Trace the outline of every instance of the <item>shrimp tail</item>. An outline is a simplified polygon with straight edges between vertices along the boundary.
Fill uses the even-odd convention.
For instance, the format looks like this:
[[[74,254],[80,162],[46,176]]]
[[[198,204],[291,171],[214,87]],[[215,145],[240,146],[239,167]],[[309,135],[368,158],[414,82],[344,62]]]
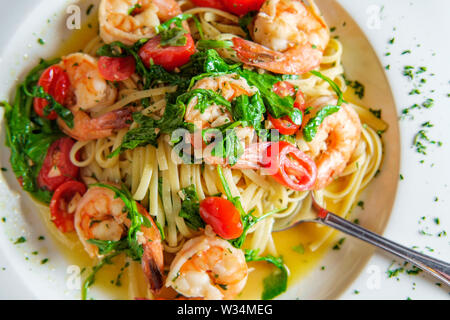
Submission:
[[[233,40],[233,49],[235,50],[238,57],[243,63],[268,70],[275,73],[282,74],[294,74],[296,75],[303,74],[312,70],[319,66],[323,55],[323,53],[318,49],[309,44],[295,46],[283,53],[277,52],[256,43],[235,37]]]
[[[121,109],[119,110],[112,111],[94,120],[96,123],[99,129],[120,129],[124,128],[129,127],[133,120],[132,113],[130,109]]]
[[[155,293],[158,293],[162,288],[164,284],[163,275],[163,255],[160,246],[162,245],[155,245],[157,241],[152,241],[144,244],[144,253],[142,259],[142,265],[143,271],[149,282],[151,290]]]

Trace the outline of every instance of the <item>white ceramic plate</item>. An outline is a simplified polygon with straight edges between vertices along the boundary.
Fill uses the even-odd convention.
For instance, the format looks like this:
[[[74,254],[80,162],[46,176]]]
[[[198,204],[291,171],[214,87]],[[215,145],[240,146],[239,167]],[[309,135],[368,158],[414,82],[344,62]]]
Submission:
[[[7,223],[0,225],[0,265],[14,266],[14,273],[9,269],[4,271],[10,274],[9,281],[19,286],[22,290],[10,292],[15,298],[30,297],[46,299],[79,298],[79,291],[69,289],[66,284],[68,277],[66,272],[68,265],[48,235],[37,213],[36,206],[20,188],[10,169],[9,160],[9,151],[1,145],[1,165],[9,169],[0,183],[0,216],[7,218]],[[395,198],[399,173],[400,149],[400,139],[396,108],[384,70],[370,44],[359,27],[343,8],[333,0],[317,1],[330,26],[340,26],[346,23],[345,28],[338,28],[339,36],[344,45],[344,67],[349,78],[358,80],[366,85],[366,94],[363,104],[383,109],[383,120],[388,122],[390,127],[385,136],[385,159],[381,173],[368,188],[364,195],[365,206],[372,209],[359,217],[362,225],[378,233],[382,233],[387,223]],[[16,83],[42,57],[51,57],[69,35],[66,25],[66,10],[69,4],[80,4],[82,14],[86,11],[87,6],[97,1],[71,1],[47,0],[33,3],[35,7],[28,7],[29,13],[14,23],[19,26],[15,33],[5,37],[9,41],[4,50],[0,64],[1,69],[5,71],[0,76],[0,97],[11,97]],[[300,282],[290,287],[288,291],[282,298],[321,299],[337,298],[355,279],[372,254],[373,249],[353,239],[348,239],[340,251],[331,251],[320,264],[333,267],[324,272],[318,268]],[[28,240],[24,245],[16,246],[12,242],[20,236],[25,236]],[[37,44],[37,38],[46,39],[46,45],[42,46]],[[41,266],[40,262],[44,257],[50,259],[50,263]],[[9,295],[0,289],[0,297],[8,297]],[[46,241],[36,240],[42,235],[46,235]],[[36,249],[41,254],[36,257],[31,254]]]

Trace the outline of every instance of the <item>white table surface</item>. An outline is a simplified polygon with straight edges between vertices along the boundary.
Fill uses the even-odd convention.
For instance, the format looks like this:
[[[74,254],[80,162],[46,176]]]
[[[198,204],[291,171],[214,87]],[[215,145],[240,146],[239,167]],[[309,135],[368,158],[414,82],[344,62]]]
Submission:
[[[397,198],[391,218],[384,235],[389,238],[410,247],[417,246],[420,251],[440,259],[450,261],[449,235],[438,238],[437,234],[442,231],[450,232],[450,190],[448,186],[450,178],[450,96],[450,45],[449,41],[450,21],[450,0],[339,0],[363,29],[384,65],[391,65],[390,70],[386,71],[392,88],[399,113],[404,108],[431,98],[435,101],[433,109],[414,112],[415,120],[401,120],[401,172],[405,179],[400,182]],[[377,251],[358,278],[343,295],[342,299],[449,299],[449,288],[437,286],[435,280],[422,274],[412,276],[402,272],[396,277],[388,278],[387,272],[394,259],[386,254]],[[3,30],[0,34],[0,43],[4,43],[19,24],[20,18],[29,13],[39,1],[33,0],[14,0],[14,11],[10,1],[0,0],[0,19]],[[0,299],[35,299],[25,288],[13,268],[0,252]],[[412,147],[412,142],[422,123],[429,121],[435,126],[429,129],[430,137],[443,142],[442,148],[431,146],[427,148],[428,156],[421,156]],[[425,66],[427,83],[421,88],[422,95],[408,95],[414,85],[402,74],[405,65]],[[439,226],[433,221],[437,216],[440,221]],[[391,38],[395,38],[394,44],[388,44]],[[411,50],[410,54],[400,54],[406,50]],[[425,231],[428,235],[424,235],[419,231]],[[386,56],[387,51],[392,55]],[[0,45],[0,54],[3,49]]]

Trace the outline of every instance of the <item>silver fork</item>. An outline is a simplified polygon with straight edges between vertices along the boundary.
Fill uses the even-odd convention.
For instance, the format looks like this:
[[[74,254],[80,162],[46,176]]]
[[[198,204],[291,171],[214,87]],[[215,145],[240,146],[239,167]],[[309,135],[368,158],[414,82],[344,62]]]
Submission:
[[[357,238],[378,247],[395,255],[413,264],[422,270],[427,272],[450,287],[450,264],[420,253],[378,235],[358,225],[336,215],[321,207],[314,198],[313,194],[311,193],[313,211],[312,209],[311,215],[298,220],[289,221],[286,225],[273,228],[275,232],[283,231],[305,222],[313,222],[325,225]]]

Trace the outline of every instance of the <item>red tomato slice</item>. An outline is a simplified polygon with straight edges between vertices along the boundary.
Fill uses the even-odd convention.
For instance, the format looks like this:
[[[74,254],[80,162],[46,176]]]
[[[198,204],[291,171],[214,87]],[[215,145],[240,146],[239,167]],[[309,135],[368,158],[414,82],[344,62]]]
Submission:
[[[160,45],[161,37],[157,36],[151,39],[140,49],[139,54],[144,64],[149,68],[152,60],[155,65],[160,65],[169,71],[173,71],[174,69],[182,66],[189,62],[190,58],[196,51],[195,45],[191,35],[186,34],[187,42],[185,46],[173,46],[163,47]]]
[[[239,211],[238,211],[231,201],[218,197],[209,197],[200,202],[200,215],[207,224],[211,225],[215,233],[224,239],[229,240],[240,237],[243,231],[243,227]]]
[[[192,0],[192,1],[196,6],[201,7],[213,8],[221,10],[225,10],[225,7],[223,3],[223,0]]]
[[[58,187],[54,193],[52,198],[50,204],[51,219],[58,229],[65,233],[70,232],[74,230],[74,212],[69,212],[69,204],[76,195],[83,196],[87,189],[83,183],[76,181],[72,180],[64,183]]]
[[[58,103],[63,104],[68,96],[70,92],[70,82],[69,78],[67,74],[60,66],[55,65],[46,69],[42,74],[39,80],[37,85],[43,87],[44,91],[52,96]],[[57,116],[56,112],[52,111],[48,116],[44,116],[44,109],[48,104],[48,100],[41,98],[35,98],[33,103],[35,112],[41,117],[44,117],[50,120],[55,120]]]
[[[295,87],[291,83],[284,81],[282,81],[275,84],[273,90],[275,93],[282,97],[289,96],[297,95],[294,103],[294,107],[302,111],[305,107],[305,101],[303,93],[299,89],[296,94]],[[293,135],[299,130],[301,126],[294,124],[291,119],[287,116],[277,119],[273,117],[269,114],[268,118],[276,129],[283,135]]]
[[[131,77],[131,75],[135,72],[136,66],[134,58],[132,56],[122,57],[109,57],[103,56],[99,58],[98,65],[99,71],[103,78],[110,81],[123,81]]]
[[[261,7],[266,0],[225,0],[223,2],[228,12],[232,13],[239,16],[244,15],[251,11],[259,11]]]
[[[79,171],[79,167],[75,166],[70,159],[70,152],[75,142],[75,141],[68,137],[64,137],[54,142],[48,150],[41,169],[39,173],[37,181],[40,188],[45,188],[51,191],[55,191],[59,186],[68,181],[77,179]]]
[[[281,184],[296,191],[304,191],[311,190],[315,183],[317,176],[317,167],[313,160],[295,146],[285,141],[279,141],[270,145],[267,150],[261,165],[266,168],[270,168],[270,173],[275,180]]]

